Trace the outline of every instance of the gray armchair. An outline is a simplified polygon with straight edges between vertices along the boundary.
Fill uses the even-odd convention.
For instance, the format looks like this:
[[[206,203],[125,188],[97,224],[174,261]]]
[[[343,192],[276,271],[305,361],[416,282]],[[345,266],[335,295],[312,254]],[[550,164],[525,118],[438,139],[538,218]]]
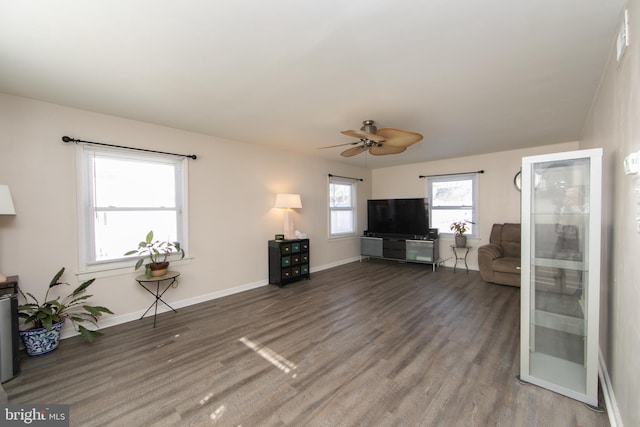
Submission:
[[[512,223],[507,223],[503,224],[494,224],[490,236],[490,243],[479,247],[478,252],[478,261],[480,274],[483,280],[494,283],[520,287],[521,241],[520,224]]]

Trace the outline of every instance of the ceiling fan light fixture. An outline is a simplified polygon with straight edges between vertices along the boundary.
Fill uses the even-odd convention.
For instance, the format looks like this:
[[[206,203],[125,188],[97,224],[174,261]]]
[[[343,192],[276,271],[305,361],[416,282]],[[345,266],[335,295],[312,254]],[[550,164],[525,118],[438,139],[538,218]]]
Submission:
[[[344,151],[340,154],[344,157],[351,157],[364,151],[368,151],[373,155],[377,156],[382,155],[397,154],[405,151],[407,147],[416,143],[424,138],[421,134],[393,128],[387,128],[377,129],[373,120],[365,120],[360,130],[345,130],[340,132],[344,135],[359,139],[359,141],[343,144],[329,146],[320,148],[330,148],[342,145],[356,145]]]
[[[373,120],[367,120],[363,121],[363,126],[359,129],[362,131],[372,134],[376,135],[377,128],[375,125]]]

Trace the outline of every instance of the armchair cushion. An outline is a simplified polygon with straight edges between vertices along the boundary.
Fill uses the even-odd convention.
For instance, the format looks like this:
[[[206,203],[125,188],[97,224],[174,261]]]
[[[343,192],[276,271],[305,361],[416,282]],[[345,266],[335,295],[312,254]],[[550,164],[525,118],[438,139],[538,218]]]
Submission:
[[[506,257],[502,257],[495,260],[492,265],[494,272],[499,272],[515,274],[520,275],[520,264],[521,258]]]
[[[521,256],[521,231],[520,224],[507,223],[499,227],[493,226],[500,229],[500,235],[499,240],[495,242],[491,242],[499,245],[503,249],[505,257],[520,258]]]

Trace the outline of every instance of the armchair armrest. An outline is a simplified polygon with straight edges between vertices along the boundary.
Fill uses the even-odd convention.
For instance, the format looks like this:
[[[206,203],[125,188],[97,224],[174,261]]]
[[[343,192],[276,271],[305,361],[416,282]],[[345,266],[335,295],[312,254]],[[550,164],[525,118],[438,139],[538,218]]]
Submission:
[[[504,253],[502,249],[499,245],[490,243],[482,246],[478,248],[478,256],[486,259],[491,261],[497,258],[500,258],[504,256]]]
[[[494,274],[492,266],[493,261],[498,258],[502,258],[504,256],[504,252],[500,246],[496,244],[489,243],[478,248],[478,261],[480,274],[483,280],[489,282],[493,282],[494,278]]]

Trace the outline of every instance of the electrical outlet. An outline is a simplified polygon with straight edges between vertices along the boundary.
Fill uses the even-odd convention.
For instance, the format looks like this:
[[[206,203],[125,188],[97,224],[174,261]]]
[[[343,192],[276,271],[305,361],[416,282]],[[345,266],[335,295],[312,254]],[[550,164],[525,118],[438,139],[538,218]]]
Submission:
[[[625,174],[628,175],[637,174],[640,170],[640,152],[634,152],[625,157],[623,164]]]

